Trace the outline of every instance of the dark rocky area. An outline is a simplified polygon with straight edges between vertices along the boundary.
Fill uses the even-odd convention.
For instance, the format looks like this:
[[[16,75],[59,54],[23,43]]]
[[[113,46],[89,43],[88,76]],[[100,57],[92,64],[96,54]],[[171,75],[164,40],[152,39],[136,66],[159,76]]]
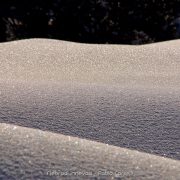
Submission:
[[[0,3],[0,42],[10,41],[27,38],[49,38],[88,43],[133,44],[143,44],[168,40],[172,39],[176,39],[180,37],[180,0],[136,0],[132,1],[128,0],[118,0],[116,1],[106,0],[45,0],[47,1],[40,0],[2,0]]]

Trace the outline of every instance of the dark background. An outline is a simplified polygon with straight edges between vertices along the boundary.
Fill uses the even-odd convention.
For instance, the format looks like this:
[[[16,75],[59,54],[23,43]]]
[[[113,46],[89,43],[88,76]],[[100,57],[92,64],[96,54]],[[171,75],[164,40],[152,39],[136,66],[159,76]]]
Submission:
[[[27,38],[49,38],[89,43],[107,43],[130,44],[142,44],[156,42],[173,39],[176,39],[180,37],[180,0],[111,0],[37,0],[0,0],[0,42],[10,41]]]

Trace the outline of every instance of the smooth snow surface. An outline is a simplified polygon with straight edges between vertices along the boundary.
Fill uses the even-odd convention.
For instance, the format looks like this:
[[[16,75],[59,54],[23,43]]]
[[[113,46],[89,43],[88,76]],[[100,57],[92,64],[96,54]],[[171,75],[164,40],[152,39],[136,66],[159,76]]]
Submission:
[[[21,127],[4,124],[0,124],[0,155],[1,159],[0,164],[0,179],[44,179],[110,179],[114,177],[117,179],[160,179],[164,180],[177,179],[180,177],[180,162],[173,160],[126,149],[86,140],[63,135],[50,133],[48,132]]]
[[[59,179],[84,178],[82,174],[77,177],[71,172],[94,172],[88,178],[98,177],[97,170],[103,168],[107,171],[112,171],[112,176],[116,176],[115,172],[119,172],[121,178],[148,179],[179,179],[180,153],[180,40],[140,46],[114,45],[93,45],[43,39],[32,39],[0,44],[0,171],[0,179],[19,179],[19,177],[36,179]],[[67,176],[46,176],[45,169],[53,170],[53,167],[60,172],[71,171]],[[158,157],[154,155],[164,156],[169,158]],[[88,140],[98,141],[102,143],[93,142]],[[110,177],[105,174],[105,179]]]

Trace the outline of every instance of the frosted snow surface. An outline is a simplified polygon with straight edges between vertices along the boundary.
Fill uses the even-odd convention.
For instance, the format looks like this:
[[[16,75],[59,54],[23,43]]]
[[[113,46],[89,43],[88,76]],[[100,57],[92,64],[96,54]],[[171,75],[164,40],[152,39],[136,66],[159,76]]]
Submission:
[[[62,172],[71,171],[69,176],[62,176],[66,179],[77,178],[72,172],[88,172],[93,174],[85,178],[98,177],[97,170],[103,168],[108,171],[112,171],[111,176],[116,177],[115,172],[119,172],[121,178],[148,179],[178,179],[180,163],[180,58],[180,40],[148,45],[138,46],[112,45],[97,45],[81,44],[61,41],[41,39],[31,39],[0,44],[0,179],[19,179],[19,177],[36,179],[62,179],[60,175],[48,176],[46,170],[56,169]],[[79,179],[84,177],[78,175]],[[110,177],[104,175],[105,179]],[[163,158],[158,156],[168,157]]]

